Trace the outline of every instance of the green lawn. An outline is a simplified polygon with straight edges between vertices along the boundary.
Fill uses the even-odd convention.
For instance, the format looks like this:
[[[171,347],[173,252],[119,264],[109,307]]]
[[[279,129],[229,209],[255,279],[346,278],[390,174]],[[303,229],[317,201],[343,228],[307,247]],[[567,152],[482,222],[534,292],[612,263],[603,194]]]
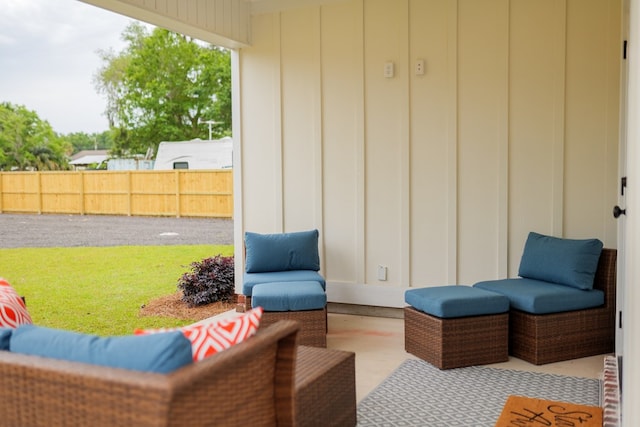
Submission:
[[[26,298],[28,310],[35,324],[100,335],[122,335],[131,334],[135,328],[167,327],[183,325],[188,322],[170,318],[150,317],[139,317],[138,313],[141,306],[154,298],[172,293],[177,290],[177,282],[183,273],[189,271],[189,263],[220,254],[226,256],[233,255],[233,245],[188,245],[184,246],[143,246],[0,249],[0,277],[6,278],[18,292]]]

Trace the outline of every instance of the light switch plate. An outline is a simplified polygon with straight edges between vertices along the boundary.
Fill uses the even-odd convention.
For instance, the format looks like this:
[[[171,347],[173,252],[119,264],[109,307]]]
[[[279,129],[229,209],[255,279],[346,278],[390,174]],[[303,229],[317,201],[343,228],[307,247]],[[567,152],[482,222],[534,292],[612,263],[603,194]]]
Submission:
[[[389,61],[385,63],[384,68],[384,77],[386,78],[390,78],[394,77],[394,63],[390,61]]]

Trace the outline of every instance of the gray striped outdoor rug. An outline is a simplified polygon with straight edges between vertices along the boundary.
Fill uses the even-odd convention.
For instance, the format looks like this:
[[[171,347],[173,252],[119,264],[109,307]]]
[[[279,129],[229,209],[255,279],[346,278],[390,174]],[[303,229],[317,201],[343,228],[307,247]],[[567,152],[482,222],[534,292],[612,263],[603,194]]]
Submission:
[[[405,361],[375,389],[361,401],[357,408],[358,426],[376,426],[387,427],[406,426],[451,427],[493,427],[498,419],[509,394],[587,405],[600,405],[600,380],[549,374],[492,368],[479,366],[446,370],[440,370],[424,361],[411,359]]]

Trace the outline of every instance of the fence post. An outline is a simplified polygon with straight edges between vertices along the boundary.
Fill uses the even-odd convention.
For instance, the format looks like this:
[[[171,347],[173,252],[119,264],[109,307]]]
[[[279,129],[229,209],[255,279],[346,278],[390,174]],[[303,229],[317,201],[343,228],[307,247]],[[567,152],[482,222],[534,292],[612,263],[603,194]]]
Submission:
[[[130,169],[128,172],[127,170],[128,186],[128,208],[127,210],[128,216],[132,216],[132,203],[133,195],[132,172]]]
[[[80,195],[80,214],[83,215],[85,214],[85,180],[84,182],[85,176],[83,170],[75,172],[80,174],[80,187],[79,191]]]
[[[38,205],[38,214],[42,214],[42,210],[43,202],[42,197],[43,199],[42,190],[42,174],[39,170],[38,172],[35,172],[37,177],[37,183],[38,183],[37,187]]]
[[[180,200],[180,188],[181,171],[178,169],[175,170],[176,186],[176,217],[180,217],[181,215]]]

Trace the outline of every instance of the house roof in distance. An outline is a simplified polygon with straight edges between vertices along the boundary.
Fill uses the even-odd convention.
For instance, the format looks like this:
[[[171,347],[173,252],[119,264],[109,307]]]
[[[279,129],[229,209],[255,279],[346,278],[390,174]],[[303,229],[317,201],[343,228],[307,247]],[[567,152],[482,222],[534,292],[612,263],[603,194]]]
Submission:
[[[86,165],[103,162],[107,160],[109,156],[108,154],[108,150],[82,150],[72,155],[69,164],[74,165]]]

